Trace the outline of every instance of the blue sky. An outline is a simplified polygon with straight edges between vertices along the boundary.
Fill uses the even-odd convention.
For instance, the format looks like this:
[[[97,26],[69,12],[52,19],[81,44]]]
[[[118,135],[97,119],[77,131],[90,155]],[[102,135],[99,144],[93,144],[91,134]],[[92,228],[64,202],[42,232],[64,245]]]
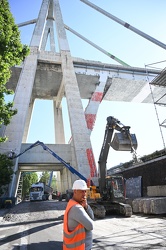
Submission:
[[[131,31],[127,29],[78,0],[67,1],[65,0],[59,0],[60,4],[64,23],[104,49],[130,65],[137,67],[145,67],[145,65],[155,63],[155,68],[164,68],[166,64],[157,62],[165,61],[166,54],[165,50],[139,36]],[[138,147],[137,152],[138,156],[147,154],[163,148],[163,144],[155,110],[153,104],[123,103],[117,102],[108,102],[104,101],[100,106],[97,116],[95,127],[91,136],[91,140],[95,158],[97,164],[98,159],[103,141],[107,116],[113,116],[117,118],[125,125],[131,126],[131,132],[136,134],[138,142]],[[139,0],[118,0],[114,1],[106,0],[93,0],[91,2],[99,6],[108,12],[160,41],[166,43],[166,17],[165,13],[166,5],[166,0],[153,0],[149,1]],[[52,112],[52,103],[49,101],[41,101],[36,101],[35,105],[28,138],[28,142],[32,143],[38,140],[48,143],[54,143],[54,129]],[[68,31],[66,31],[72,56],[90,60],[94,60],[109,63],[117,64],[117,63]],[[16,23],[20,23],[37,18],[42,0],[16,0],[9,0],[10,7]],[[122,162],[131,160],[132,156],[130,152],[117,152],[110,148],[107,164],[107,169]],[[20,28],[22,43],[29,45],[34,25],[31,25]],[[71,136],[70,131],[66,105],[64,99],[63,104],[63,109],[65,132],[66,144]],[[166,118],[166,108],[157,107],[160,122]],[[162,130],[165,139],[166,128]],[[84,108],[86,105],[87,101],[83,101]]]

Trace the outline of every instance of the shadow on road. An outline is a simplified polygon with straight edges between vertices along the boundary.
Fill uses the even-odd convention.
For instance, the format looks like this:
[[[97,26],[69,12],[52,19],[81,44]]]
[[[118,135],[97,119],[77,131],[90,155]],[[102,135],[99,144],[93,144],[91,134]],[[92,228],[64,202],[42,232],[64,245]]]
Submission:
[[[47,242],[44,242],[34,243],[27,245],[23,245],[22,244],[21,249],[34,250],[48,250],[46,249],[53,250],[62,250],[62,242],[56,241],[51,241]],[[11,250],[20,250],[20,246],[16,246]]]
[[[25,230],[22,232],[21,232],[14,234],[8,236],[3,239],[0,240],[0,246],[2,246],[7,243],[18,240],[19,239],[23,236],[22,235],[26,236],[27,235],[35,234],[35,233],[54,226],[61,224],[63,222],[59,221],[61,222],[55,222],[44,225],[42,225],[35,227],[31,229]],[[39,248],[44,250],[48,249],[52,249],[48,247],[49,248]],[[55,241],[54,244],[54,249],[58,249],[59,250],[59,248],[55,248]],[[27,248],[30,249],[39,249],[37,248]],[[41,244],[42,243],[39,243],[35,245]],[[44,244],[43,242],[42,244]],[[46,245],[46,242],[45,243]]]

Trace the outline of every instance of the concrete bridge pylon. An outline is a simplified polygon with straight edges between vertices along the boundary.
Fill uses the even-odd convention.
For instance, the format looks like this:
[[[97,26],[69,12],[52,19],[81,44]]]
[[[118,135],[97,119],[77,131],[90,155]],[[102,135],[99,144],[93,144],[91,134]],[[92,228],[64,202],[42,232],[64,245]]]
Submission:
[[[37,68],[40,63],[38,59],[40,55],[47,60],[46,46],[47,46],[48,37],[49,35],[50,47],[49,55],[54,57],[55,66],[57,59],[57,64],[60,65],[62,76],[61,83],[57,95],[50,96],[54,103],[55,135],[55,139],[56,143],[61,144],[65,143],[64,131],[61,102],[63,97],[66,97],[67,104],[72,137],[71,145],[72,159],[71,165],[78,171],[87,178],[91,177],[95,182],[97,178],[97,171],[95,163],[90,139],[90,135],[82,104],[76,76],[74,69],[73,62],[66,34],[60,7],[58,0],[43,0],[35,26],[30,45],[30,54],[24,61],[15,92],[14,99],[14,108],[16,108],[18,112],[13,118],[11,122],[3,131],[8,138],[8,141],[3,145],[6,152],[12,150],[17,154],[19,154],[21,150],[21,144],[26,142],[34,103],[36,97],[33,91]],[[16,158],[14,168],[14,173],[10,187],[9,194],[11,196],[16,196],[20,174],[21,173],[18,166],[18,158]],[[65,169],[61,177],[69,182],[65,184],[65,188],[73,182],[75,177]],[[54,27],[56,24],[56,33],[58,42],[58,46],[55,46],[55,40]],[[49,82],[46,78],[45,81],[46,89]],[[57,47],[59,47],[59,51],[55,52]]]

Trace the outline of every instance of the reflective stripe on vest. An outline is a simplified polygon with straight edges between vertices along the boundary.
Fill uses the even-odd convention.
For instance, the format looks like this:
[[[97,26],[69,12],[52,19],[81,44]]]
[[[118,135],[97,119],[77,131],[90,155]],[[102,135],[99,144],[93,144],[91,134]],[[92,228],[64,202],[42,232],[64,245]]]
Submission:
[[[63,250],[66,249],[64,250],[68,249],[72,249],[77,250],[78,247],[78,250],[85,250],[85,240],[81,240],[81,241],[69,244],[65,244],[65,242],[63,242],[64,245]]]
[[[73,231],[70,235],[64,232],[64,236],[69,239],[73,238],[74,237],[78,234],[83,233],[85,232],[84,228],[81,228],[76,231]]]
[[[85,229],[83,225],[82,224],[78,224],[76,228],[72,231],[68,231],[68,213],[71,208],[75,205],[80,204],[75,201],[71,199],[72,200],[69,200],[64,216],[64,221],[63,244],[63,250],[69,250],[67,249],[74,250],[85,250]]]

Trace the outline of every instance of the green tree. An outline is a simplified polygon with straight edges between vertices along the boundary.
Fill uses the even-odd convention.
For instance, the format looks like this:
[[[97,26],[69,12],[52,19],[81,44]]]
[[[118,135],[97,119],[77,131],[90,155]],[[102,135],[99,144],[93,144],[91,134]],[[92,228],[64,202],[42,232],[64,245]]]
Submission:
[[[25,58],[29,54],[29,50],[28,46],[21,44],[20,37],[20,33],[12,15],[10,11],[9,4],[7,0],[0,0],[0,127],[5,124],[5,126],[9,124],[11,119],[17,112],[17,110],[13,108],[13,102],[5,103],[5,95],[13,94],[12,90],[6,88],[6,84],[9,79],[11,75],[11,67],[20,64]],[[0,194],[2,194],[2,186],[9,184],[11,180],[12,173],[12,165],[13,165],[12,161],[8,159],[7,155],[0,155]],[[0,143],[4,142],[8,139],[4,136],[4,137],[0,136]]]
[[[17,110],[13,108],[13,102],[10,102],[6,103],[5,100],[5,95],[13,94],[12,90],[6,88],[6,84],[9,79],[11,75],[11,71],[10,68],[15,65],[19,65],[25,58],[29,53],[29,49],[27,45],[22,45],[20,39],[20,33],[12,15],[10,11],[9,4],[7,0],[0,0],[0,127],[1,127],[3,123],[5,126],[9,124],[11,119],[17,112]],[[5,137],[0,137],[0,142],[4,142],[7,138]]]
[[[4,192],[5,194],[6,189],[5,187],[10,183],[12,174],[13,174],[13,168],[12,170],[13,164],[13,162],[9,159],[8,158],[6,155],[2,154],[0,154],[0,197]]]
[[[51,188],[52,187],[54,192],[57,191],[57,181],[56,176],[53,176],[51,184]]]
[[[29,190],[32,184],[38,182],[38,176],[36,172],[31,172],[33,173],[25,173],[23,177],[23,182],[22,193],[23,199],[27,196],[25,195],[29,195]]]
[[[49,181],[50,176],[50,172],[46,171],[44,171],[44,173],[43,171],[39,182],[43,182],[44,183],[47,185]]]

